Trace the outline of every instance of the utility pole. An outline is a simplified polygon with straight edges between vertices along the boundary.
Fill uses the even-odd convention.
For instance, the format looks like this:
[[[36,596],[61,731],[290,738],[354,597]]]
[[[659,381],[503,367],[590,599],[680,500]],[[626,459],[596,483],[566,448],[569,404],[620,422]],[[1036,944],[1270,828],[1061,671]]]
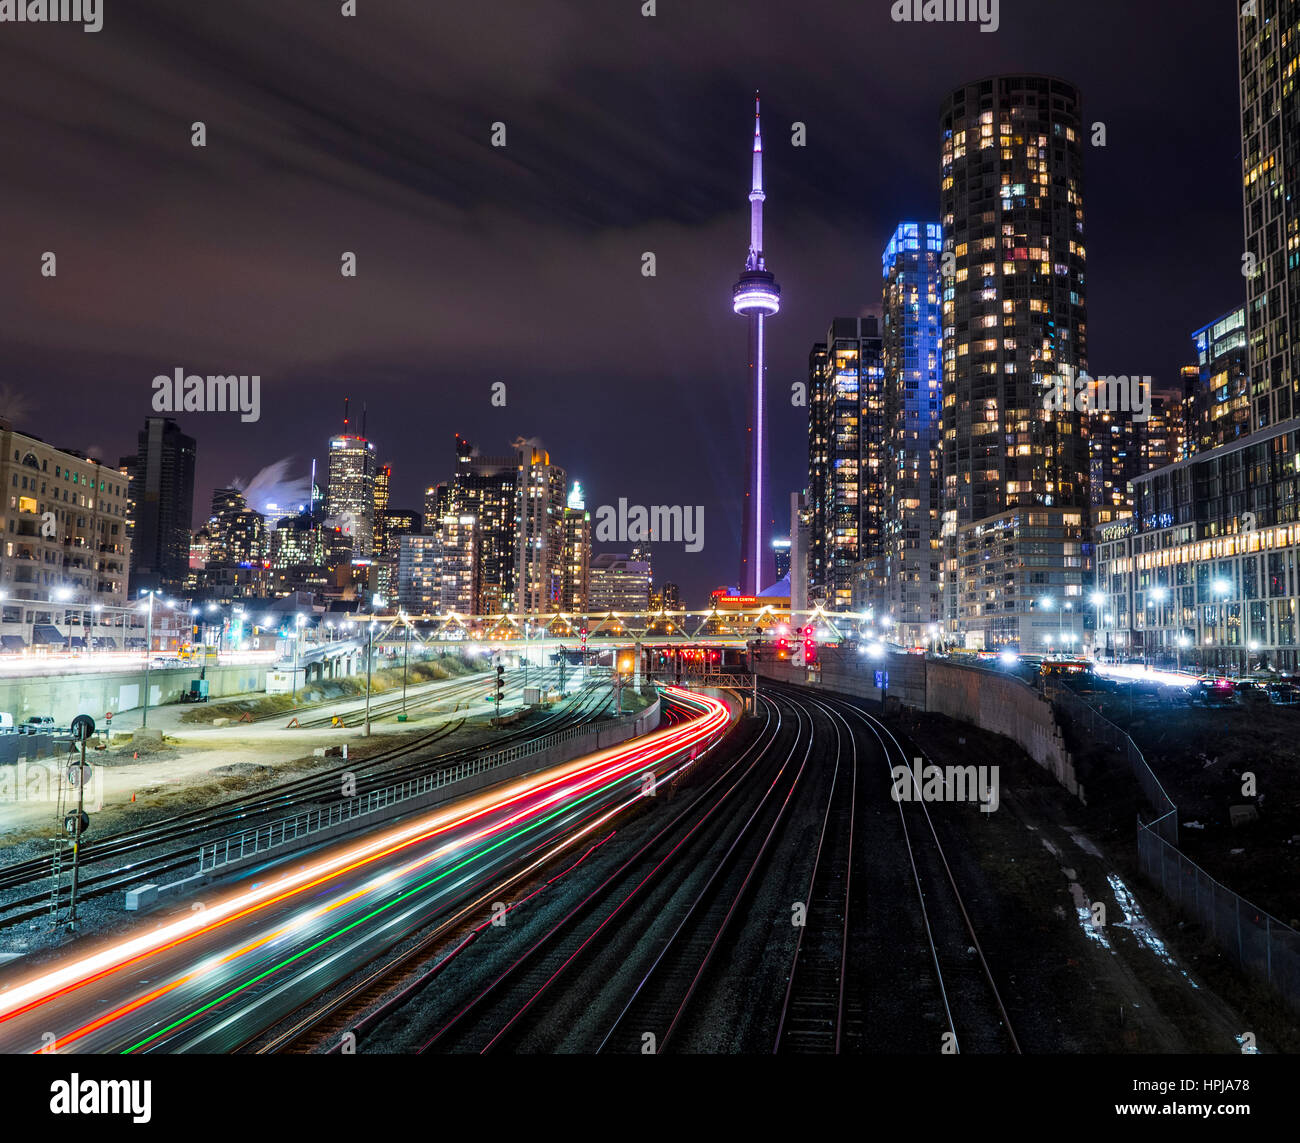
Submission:
[[[404,715],[406,712],[407,682],[407,670],[409,657],[410,629],[410,624],[408,619],[403,616],[405,624],[405,636],[403,666],[402,703],[402,710]]]
[[[292,702],[296,707],[296,700],[297,680],[299,668],[299,647],[302,636],[302,618],[300,615],[295,621],[295,639],[294,646],[295,650],[293,674],[292,695]]]
[[[147,719],[150,689],[149,676],[152,648],[152,626],[154,593],[151,589],[148,593],[149,606],[147,624],[144,675],[144,688],[142,722],[142,729],[147,728]]]
[[[364,736],[369,738],[371,731],[371,720],[370,716],[371,704],[371,672],[374,619],[372,615],[367,625],[367,642],[366,699]]]

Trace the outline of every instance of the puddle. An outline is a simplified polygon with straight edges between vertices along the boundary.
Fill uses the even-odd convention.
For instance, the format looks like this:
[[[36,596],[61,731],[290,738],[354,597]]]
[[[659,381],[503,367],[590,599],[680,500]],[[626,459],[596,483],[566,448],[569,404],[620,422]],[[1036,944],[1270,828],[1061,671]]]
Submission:
[[[1118,904],[1127,919],[1116,923],[1116,927],[1127,928],[1142,946],[1150,950],[1164,963],[1178,971],[1195,989],[1200,987],[1178,963],[1148,923],[1124,882],[1116,875],[1112,873],[1106,876]]]
[[[1115,952],[1105,935],[1102,927],[1094,924],[1091,909],[1091,904],[1079,883],[1072,880],[1069,884],[1069,890],[1074,901],[1077,916],[1085,935],[1098,943],[1113,954]]]

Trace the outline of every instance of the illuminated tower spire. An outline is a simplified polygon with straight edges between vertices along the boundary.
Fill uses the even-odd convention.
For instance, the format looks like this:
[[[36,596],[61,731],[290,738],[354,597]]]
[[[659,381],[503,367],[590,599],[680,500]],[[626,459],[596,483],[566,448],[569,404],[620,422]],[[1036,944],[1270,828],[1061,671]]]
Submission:
[[[765,408],[765,379],[766,367],[765,320],[780,310],[780,289],[766,265],[763,247],[762,213],[765,196],[763,177],[760,103],[756,92],[752,166],[750,246],[744,271],[733,288],[733,311],[749,319],[749,385],[750,405],[747,429],[747,464],[745,513],[743,522],[740,584],[743,595],[755,595],[774,581],[774,568],[770,547],[764,539],[771,526],[766,506],[765,487],[767,467]]]

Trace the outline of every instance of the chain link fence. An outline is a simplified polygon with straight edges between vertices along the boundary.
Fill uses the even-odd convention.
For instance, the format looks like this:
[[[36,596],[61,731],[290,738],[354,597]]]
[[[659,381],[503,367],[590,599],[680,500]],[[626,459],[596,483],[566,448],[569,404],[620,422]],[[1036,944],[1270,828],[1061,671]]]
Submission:
[[[1289,1007],[1300,1012],[1300,933],[1213,878],[1178,849],[1178,809],[1129,735],[1068,689],[1061,686],[1051,694],[1053,705],[1083,733],[1124,755],[1146,797],[1158,815],[1151,822],[1137,821],[1137,844],[1140,870],[1149,882],[1159,886],[1165,897],[1196,920],[1238,966],[1260,977],[1277,990]]]
[[[1050,690],[1049,696],[1058,715],[1063,714],[1074,726],[1078,734],[1106,746],[1122,755],[1155,814],[1148,827],[1175,847],[1180,839],[1177,808],[1150,767],[1141,751],[1129,735],[1066,687],[1055,687]]]
[[[1194,917],[1238,965],[1264,979],[1278,991],[1291,1009],[1300,1013],[1300,933],[1267,913],[1214,879],[1144,823],[1139,820],[1137,837],[1140,867],[1144,875],[1184,911]]]

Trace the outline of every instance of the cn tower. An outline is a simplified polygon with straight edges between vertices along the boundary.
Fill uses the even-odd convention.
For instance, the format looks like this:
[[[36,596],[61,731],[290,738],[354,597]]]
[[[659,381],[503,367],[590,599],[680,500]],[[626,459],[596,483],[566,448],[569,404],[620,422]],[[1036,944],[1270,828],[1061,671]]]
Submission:
[[[750,244],[745,269],[733,288],[733,308],[735,313],[747,318],[749,323],[749,412],[747,428],[747,470],[740,573],[741,594],[753,596],[774,581],[774,561],[765,539],[767,528],[764,488],[767,475],[765,404],[766,357],[765,320],[780,310],[780,290],[772,273],[767,270],[763,250],[763,204],[765,197],[763,178],[761,129],[759,98],[756,92],[752,168]]]

